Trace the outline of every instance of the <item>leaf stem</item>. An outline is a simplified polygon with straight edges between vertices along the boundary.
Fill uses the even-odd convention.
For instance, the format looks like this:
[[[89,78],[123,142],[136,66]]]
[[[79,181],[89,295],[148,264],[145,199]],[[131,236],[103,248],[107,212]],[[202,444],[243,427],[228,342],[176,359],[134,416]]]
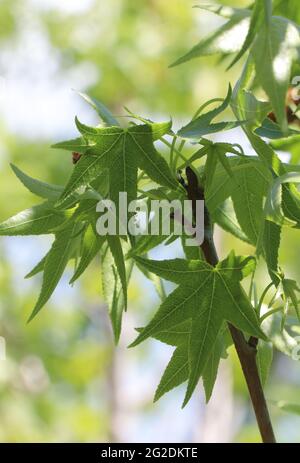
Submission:
[[[231,324],[227,323],[241,364],[241,366],[246,382],[260,432],[263,443],[275,443],[276,441],[271,422],[268,409],[256,362],[257,346],[258,339],[252,337],[247,341],[243,333]],[[210,217],[207,209],[205,207],[205,233],[204,240],[201,247],[205,260],[214,267],[219,261],[214,242],[213,235],[213,228],[210,221]],[[188,182],[187,189],[188,198],[192,201],[192,204],[196,204],[196,200],[204,200],[204,191],[198,183],[198,178],[191,168],[187,166],[186,173]]]
[[[184,162],[187,162],[187,160],[181,152],[172,145],[172,143],[170,143],[162,137],[161,136],[160,141],[163,143],[171,149],[173,153],[175,153],[177,156],[175,158],[177,162],[178,157],[181,157]],[[175,167],[176,169],[175,159],[174,162]]]

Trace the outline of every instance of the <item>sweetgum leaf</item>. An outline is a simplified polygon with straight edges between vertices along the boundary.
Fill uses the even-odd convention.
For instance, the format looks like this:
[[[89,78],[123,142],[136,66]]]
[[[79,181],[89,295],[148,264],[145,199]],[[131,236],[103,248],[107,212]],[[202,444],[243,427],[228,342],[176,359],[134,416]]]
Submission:
[[[83,240],[83,249],[81,257],[78,265],[75,272],[70,281],[70,284],[74,283],[84,272],[100,250],[105,240],[105,237],[99,235],[94,231],[92,226],[89,225],[85,233]]]
[[[0,224],[0,235],[3,236],[30,235],[39,235],[52,233],[56,228],[64,223],[70,215],[69,211],[63,212],[55,210],[52,202],[46,202],[27,209],[11,217]]]
[[[215,268],[202,261],[190,261],[179,259],[160,261],[147,260],[136,256],[136,261],[155,274],[179,285],[167,298],[162,304],[154,317],[142,331],[131,346],[135,346],[150,336],[155,336],[160,332],[171,328],[187,320],[192,318],[192,327],[189,344],[188,354],[190,368],[188,386],[184,404],[188,402],[202,374],[209,356],[213,348],[222,325],[225,320],[230,322],[239,329],[260,338],[266,339],[260,328],[257,316],[249,300],[243,291],[239,282],[243,266],[242,264],[228,266],[227,261]],[[237,278],[233,275],[237,272]]]
[[[189,338],[187,336],[184,343],[179,345],[175,350],[170,361],[167,366],[165,370],[158,386],[155,393],[154,402],[160,399],[162,395],[181,384],[187,380],[189,375],[188,348],[188,342]]]
[[[109,198],[118,204],[119,192],[127,192],[129,202],[137,198],[137,171],[139,167],[142,170],[154,181],[162,185],[172,189],[178,189],[178,184],[166,162],[159,154],[154,147],[151,127],[145,124],[131,127],[127,129],[122,129],[118,127],[98,128],[97,129],[83,125],[77,119],[77,126],[85,138],[89,139],[90,143],[94,144],[76,165],[73,173],[63,193],[57,203],[58,206],[62,206],[69,196],[76,192],[80,187],[85,187],[98,177],[104,169],[108,169],[109,175],[110,189]]]
[[[72,252],[72,246],[75,234],[78,229],[78,223],[71,221],[67,227],[56,235],[54,242],[46,258],[44,265],[43,281],[41,291],[37,302],[30,316],[28,321],[31,321],[38,313],[48,301],[55,289],[64,271]]]
[[[101,264],[102,286],[104,297],[108,305],[108,310],[112,325],[116,345],[119,340],[121,331],[123,310],[125,309],[125,302],[124,293],[118,272],[115,265],[115,260],[107,243],[101,249]],[[130,278],[133,266],[133,259],[126,261],[125,268],[126,266],[126,275],[127,285]],[[129,250],[127,243],[122,243],[123,248],[123,253]]]
[[[285,107],[286,94],[289,86],[291,70],[293,61],[298,58],[298,54],[297,49],[300,45],[299,29],[292,22],[280,17],[272,17],[271,21],[262,25],[254,43],[251,51],[255,65],[256,75],[261,85],[269,97],[278,122],[283,133],[287,133],[288,129]]]
[[[249,30],[251,12],[245,9],[238,11],[238,14],[234,14],[225,24],[206,38],[202,40],[187,53],[170,65],[172,67],[184,63],[192,59],[216,53],[227,54],[237,52],[241,49],[246,38]]]
[[[63,186],[46,183],[39,180],[33,178],[29,176],[23,172],[15,165],[11,164],[11,167],[15,174],[27,189],[32,193],[40,197],[50,200],[56,200],[61,194],[63,190]]]
[[[105,123],[109,126],[118,126],[120,125],[116,119],[105,105],[95,98],[91,97],[85,93],[79,92],[78,93],[98,114],[103,121]]]

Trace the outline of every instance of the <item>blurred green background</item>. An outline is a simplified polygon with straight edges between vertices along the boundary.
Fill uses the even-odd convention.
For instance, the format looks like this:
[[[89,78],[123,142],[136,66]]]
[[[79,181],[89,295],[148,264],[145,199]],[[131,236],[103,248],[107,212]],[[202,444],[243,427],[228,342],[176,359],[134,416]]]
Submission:
[[[235,354],[231,352],[229,361],[221,365],[218,382],[211,403],[206,408],[201,385],[187,407],[180,409],[184,389],[178,388],[153,405],[153,395],[171,351],[158,342],[149,341],[135,349],[126,349],[134,335],[134,327],[143,325],[157,308],[158,300],[152,287],[140,274],[136,273],[131,284],[129,310],[125,317],[120,346],[115,348],[101,292],[101,272],[97,260],[79,283],[70,289],[66,274],[50,302],[40,315],[27,326],[26,321],[39,291],[39,276],[24,281],[24,276],[44,254],[49,240],[45,238],[6,238],[0,240],[0,334],[6,341],[6,360],[0,360],[0,442],[96,442],[111,441],[134,442],[177,442],[258,441],[259,437],[247,396],[247,392]],[[117,115],[125,115],[124,106],[128,106],[133,112],[160,120],[172,116],[175,127],[188,120],[200,104],[213,97],[224,97],[229,82],[234,83],[240,71],[239,65],[227,73],[216,57],[198,60],[170,70],[168,65],[191,47],[204,35],[223,22],[218,16],[192,8],[195,0],[138,0],[0,0],[0,221],[37,201],[15,178],[9,166],[11,161],[30,175],[49,182],[64,184],[73,166],[68,153],[50,149],[50,144],[75,135],[74,115],[87,123],[96,123],[96,117],[72,89],[84,91],[101,100]],[[282,412],[271,403],[278,400],[299,401],[299,365],[276,353],[266,392],[279,441],[300,441],[300,417]],[[292,278],[299,278],[299,240],[294,230],[284,232],[281,256],[286,274]],[[223,232],[217,231],[217,246],[222,257],[233,247],[240,253],[253,251]],[[231,131],[223,136],[242,143],[240,131]],[[180,253],[174,245],[166,250],[158,249],[156,255]],[[228,0],[220,3],[241,6],[249,2]],[[262,270],[259,291],[269,281]]]

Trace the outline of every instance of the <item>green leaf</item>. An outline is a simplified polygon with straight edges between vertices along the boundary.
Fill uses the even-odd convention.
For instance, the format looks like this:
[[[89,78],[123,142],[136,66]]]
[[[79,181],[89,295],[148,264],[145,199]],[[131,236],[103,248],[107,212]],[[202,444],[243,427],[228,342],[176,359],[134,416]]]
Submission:
[[[37,205],[18,213],[0,224],[0,235],[3,236],[30,235],[39,235],[52,233],[56,228],[64,223],[71,214],[68,212],[61,212],[54,209],[52,203],[46,202],[39,205]]]
[[[103,121],[105,123],[109,126],[118,126],[120,125],[117,120],[111,113],[105,105],[96,99],[84,93],[78,92],[78,93],[98,114]]]
[[[102,171],[107,168],[109,170],[110,190],[110,199],[118,205],[119,192],[127,192],[128,196],[128,202],[136,199],[137,191],[137,171],[138,167],[147,173],[150,178],[161,185],[174,189],[178,189],[178,183],[172,174],[166,162],[158,153],[153,144],[152,133],[151,128],[147,125],[134,126],[125,130],[116,127],[104,128],[96,128],[88,127],[82,124],[77,120],[77,126],[83,135],[93,141],[94,145],[85,156],[84,155],[76,165],[73,173],[62,195],[57,204],[61,206],[68,197],[81,188],[86,186],[99,176]]]
[[[216,143],[215,146],[217,156],[219,161],[223,166],[229,177],[233,177],[234,175],[233,170],[232,172],[231,166],[229,160],[226,155],[227,151],[227,144],[220,143]]]
[[[66,141],[59,142],[50,146],[55,149],[69,150],[67,151],[77,152],[81,154],[84,154],[88,152],[90,148],[94,146],[96,144],[87,142],[87,140],[82,137]]]
[[[187,236],[185,235],[183,235],[181,240],[182,242],[182,246],[185,256],[188,260],[203,260],[203,254],[201,248],[198,246],[187,246],[186,243]]]
[[[101,247],[101,270],[103,294],[108,306],[109,314],[111,321],[116,345],[119,340],[121,331],[122,321],[122,317],[125,306],[124,292],[120,280],[117,270],[115,266],[115,261],[108,245]],[[127,260],[125,265],[126,269],[127,285],[130,278],[133,266],[133,260]],[[127,249],[126,245],[124,242],[124,253]]]
[[[154,338],[160,341],[177,347],[174,352],[172,357],[162,377],[159,385],[156,391],[154,401],[156,401],[167,392],[188,380],[189,372],[188,350],[190,333],[191,333],[191,324],[189,319],[187,321],[175,326],[171,329],[157,334]],[[224,330],[222,329],[219,334],[214,347],[206,363],[202,376],[207,402],[209,401],[217,375],[219,363],[225,346],[224,339]]]
[[[195,5],[194,8],[197,8],[211,12],[225,18],[229,19],[235,16],[239,16],[244,17],[250,15],[250,10],[248,10],[241,8],[233,8],[229,6],[225,6],[217,4],[198,4],[200,5]]]
[[[32,193],[40,197],[51,200],[55,200],[59,197],[63,190],[63,186],[49,184],[38,180],[33,178],[29,176],[23,172],[17,167],[11,163],[11,167],[15,174],[27,189]]]
[[[237,220],[234,210],[233,204],[231,198],[226,199],[221,205],[217,207],[211,215],[212,220],[216,223],[226,231],[232,234],[232,235],[245,242],[250,243],[250,241],[246,234],[242,231]]]
[[[212,184],[213,178],[216,170],[217,164],[218,159],[215,146],[213,144],[209,149],[207,153],[207,157],[205,165],[204,174],[205,172],[205,182],[206,188],[207,186]]]
[[[300,293],[300,289],[298,286],[296,281],[289,279],[284,278],[282,281],[282,287],[286,298],[291,300],[292,303],[296,312],[298,319],[300,320],[299,306],[298,301],[298,297],[297,293]]]
[[[185,126],[178,131],[177,135],[183,138],[188,138],[200,139],[204,135],[210,133],[217,132],[226,128],[226,124],[233,124],[224,122],[216,124],[211,125],[211,121],[217,117],[220,114],[229,106],[232,94],[232,90],[229,84],[227,95],[221,105],[210,111],[197,117]],[[241,125],[241,123],[238,124]]]
[[[286,412],[291,413],[298,415],[300,415],[300,404],[291,403],[284,401],[279,401],[278,403],[277,401],[277,406],[282,410]]]
[[[205,39],[202,40],[186,54],[171,64],[171,67],[181,64],[195,58],[216,53],[220,53],[227,54],[237,52],[241,49],[248,33],[251,12],[245,9],[238,12],[240,13],[234,15],[222,26]]]
[[[198,139],[206,135],[234,129],[243,125],[245,121],[223,121],[225,122],[214,123],[207,126],[203,126],[190,123],[192,127],[187,126],[181,129],[178,134],[181,138],[190,139]]]
[[[56,235],[55,240],[45,260],[43,278],[41,291],[37,302],[28,321],[31,321],[38,313],[48,301],[55,289],[64,271],[70,257],[72,250],[72,243],[78,229],[78,224],[71,222],[68,227],[67,227]]]
[[[266,219],[264,223],[263,238],[263,249],[264,255],[268,268],[269,274],[275,286],[278,286],[279,282],[278,271],[279,273],[278,261],[278,257],[280,244],[281,234],[281,227],[274,223],[267,220]]]
[[[247,235],[252,244],[256,245],[258,241],[263,225],[264,216],[263,199],[267,193],[270,180],[270,173],[263,167],[262,163],[249,163],[247,169],[240,170],[235,174],[236,186],[233,190],[231,195],[236,216],[243,232]]]
[[[70,284],[74,283],[84,272],[100,250],[106,238],[101,236],[94,232],[93,227],[89,225],[85,233],[83,240],[83,248],[80,260],[75,272],[70,281]]]
[[[272,363],[273,357],[273,348],[272,343],[259,340],[257,351],[256,360],[259,374],[262,385],[264,387],[266,383],[269,376],[270,368]]]
[[[136,256],[136,261],[150,271],[161,277],[180,285],[165,300],[152,320],[143,330],[131,346],[137,345],[147,338],[192,318],[192,328],[189,347],[189,359],[190,369],[188,386],[184,405],[188,402],[204,369],[208,357],[212,350],[224,320],[229,321],[239,328],[260,338],[264,338],[255,312],[239,283],[240,277],[232,277],[236,270],[240,274],[242,266],[232,267],[223,267],[214,268],[202,261],[190,261],[179,259],[160,261],[147,260]],[[222,304],[218,303],[222,299]]]
[[[126,311],[127,305],[127,281],[125,264],[122,246],[121,241],[119,236],[107,235],[106,237],[110,250],[113,257],[116,268],[120,279],[123,291],[124,299],[124,305]]]
[[[252,55],[255,63],[256,73],[259,82],[269,98],[276,116],[276,118],[283,133],[287,133],[288,127],[285,108],[286,94],[289,86],[292,63],[298,57],[297,48],[300,44],[299,32],[296,26],[284,18],[274,17],[270,21],[262,26],[257,36],[252,48]]]
[[[261,325],[262,329],[272,343],[275,348],[286,355],[293,358],[293,354],[294,350],[298,348],[298,344],[295,338],[290,335],[286,329],[282,328],[282,319],[283,315],[279,313],[275,313],[270,315],[264,319]]]
[[[288,183],[300,183],[300,174],[297,172],[290,172],[277,178],[269,192],[267,199],[265,208],[266,212],[268,218],[276,223],[281,226],[286,225],[292,226],[297,225],[297,221],[298,217],[295,217],[296,221],[286,218],[282,209],[282,185]],[[294,199],[297,201],[297,210],[300,218],[300,200],[297,198]]]
[[[125,109],[129,114],[131,117],[142,122],[143,124],[147,124],[147,125],[150,129],[152,133],[152,138],[154,142],[170,132],[172,125],[172,120],[166,122],[162,122],[156,123],[151,120],[135,114],[126,107],[125,108]]]
[[[231,214],[233,222],[237,219],[243,234],[246,235],[246,241],[256,245],[263,226],[264,217],[263,198],[267,195],[272,179],[269,169],[258,158],[246,157],[233,157],[227,158],[230,168],[233,173],[233,178],[229,177],[223,166],[218,165],[212,183],[207,185],[206,197],[206,201],[209,212],[214,217],[215,211],[219,208],[223,206],[226,200],[231,197],[234,208],[234,215]],[[233,233],[242,239],[244,238],[234,226],[225,221],[224,225],[231,228]],[[228,207],[230,208],[230,202]]]
[[[261,137],[268,138],[273,140],[277,139],[281,139],[286,136],[290,137],[291,136],[299,136],[300,132],[295,130],[289,129],[287,130],[286,134],[283,133],[279,125],[268,118],[267,118],[263,121],[262,125],[255,130],[255,134],[256,134]]]
[[[223,350],[224,344],[223,335],[222,331],[220,331],[210,356],[207,361],[206,365],[204,368],[202,376],[204,389],[205,391],[206,403],[208,403],[211,397],[216,379],[217,377],[218,369]]]
[[[291,163],[294,164],[300,161],[300,137],[299,135],[295,135],[290,137],[281,139],[276,139],[271,142],[271,145],[273,149],[284,151],[291,153]]]
[[[249,91],[242,89],[237,95],[235,94],[231,102],[231,107],[233,108],[234,112],[240,120],[246,120],[244,126],[251,130],[253,130],[261,125],[265,119],[267,115],[271,110],[271,106],[269,102],[259,100]]]
[[[237,55],[228,67],[227,69],[229,69],[244,55],[251,45],[261,24],[262,14],[261,14],[263,10],[262,8],[262,4],[261,0],[256,0],[253,8],[251,17],[250,24],[246,38],[241,49]]]
[[[48,252],[37,264],[37,265],[23,278],[28,279],[34,276],[44,270],[45,263],[48,255]]]
[[[175,350],[172,357],[165,370],[155,393],[154,402],[160,399],[164,394],[186,381],[187,381],[189,373],[188,350],[188,337],[186,337],[186,341],[181,345],[178,346]]]
[[[158,332],[154,337],[155,339],[160,341],[163,343],[173,346],[178,346],[185,343],[189,337],[191,330],[191,320],[185,320],[185,321],[165,330]],[[143,331],[139,328],[139,332]]]
[[[218,263],[216,268],[222,270],[222,272],[226,272],[227,276],[238,281],[241,281],[248,276],[254,272],[256,267],[256,258],[253,256],[236,256],[234,252],[235,251],[231,251],[226,259]]]

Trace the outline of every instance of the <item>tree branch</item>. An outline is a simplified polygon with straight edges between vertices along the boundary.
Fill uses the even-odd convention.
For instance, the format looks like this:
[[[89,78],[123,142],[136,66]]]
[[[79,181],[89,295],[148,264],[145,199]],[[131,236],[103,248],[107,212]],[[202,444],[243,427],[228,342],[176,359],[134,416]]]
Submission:
[[[245,378],[261,435],[263,443],[275,443],[276,441],[271,422],[256,362],[257,346],[258,338],[251,337],[247,342],[243,333],[231,324],[227,323],[241,364],[243,373]],[[219,261],[214,242],[213,235],[213,229],[210,221],[210,217],[207,209],[205,206],[205,227],[204,240],[201,247],[205,260],[214,267]],[[196,211],[196,200],[204,200],[204,190],[199,186],[197,176],[191,168],[187,167],[186,172],[188,184],[185,185],[188,197],[192,202],[193,211]]]

